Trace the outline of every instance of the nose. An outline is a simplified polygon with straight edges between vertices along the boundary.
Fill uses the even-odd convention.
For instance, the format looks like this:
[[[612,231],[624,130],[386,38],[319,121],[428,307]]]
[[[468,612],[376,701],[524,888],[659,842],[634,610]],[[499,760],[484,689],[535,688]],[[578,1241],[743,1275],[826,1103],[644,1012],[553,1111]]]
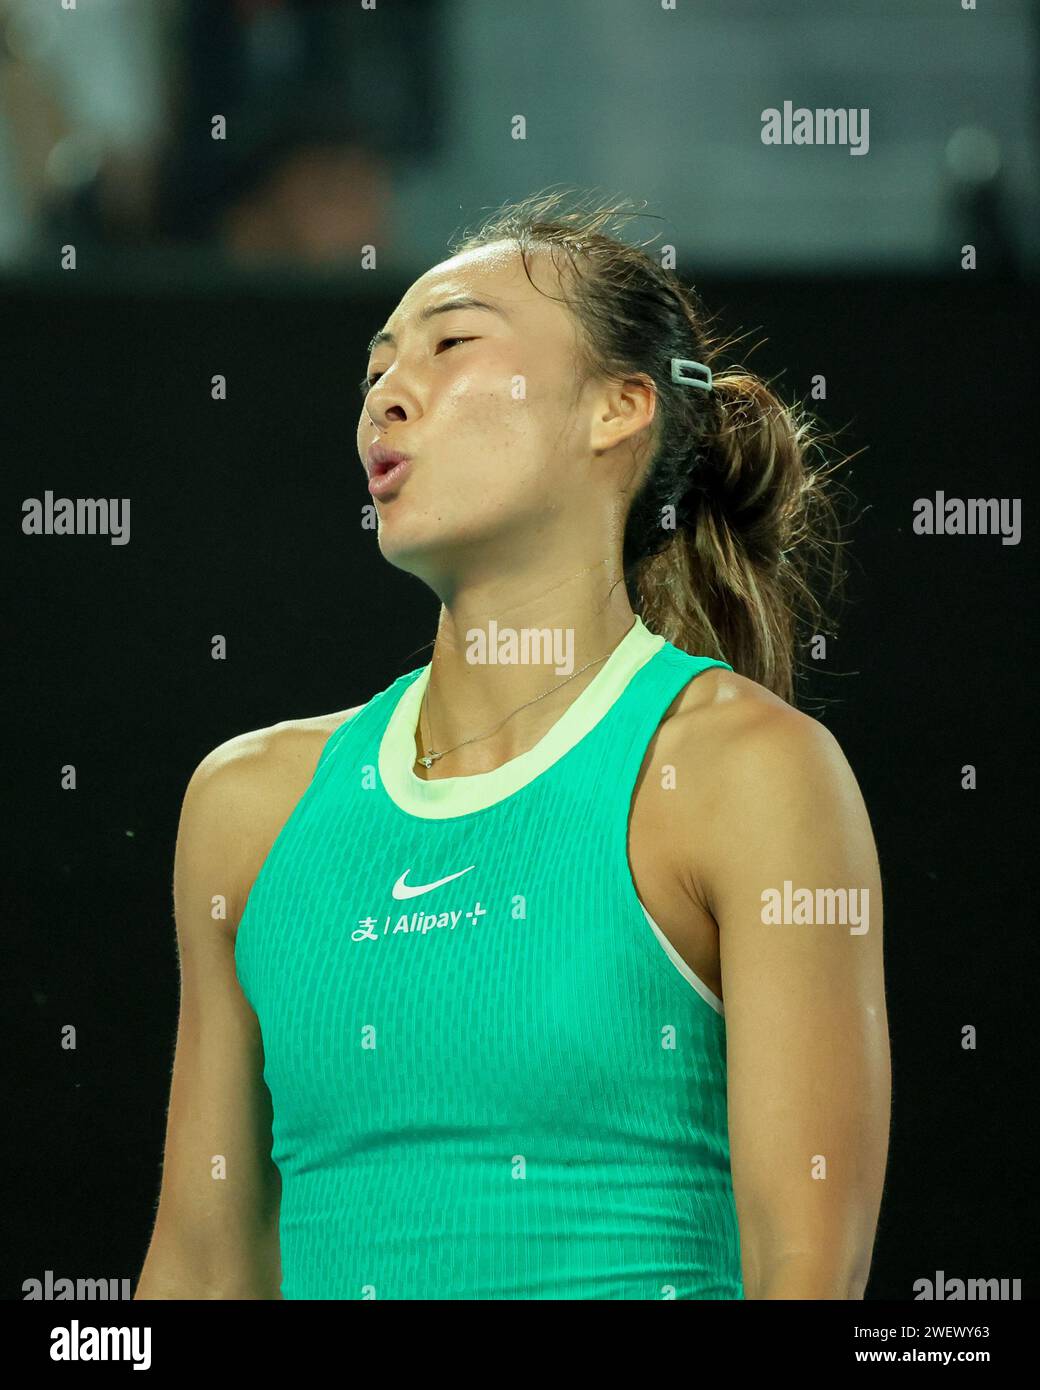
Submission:
[[[381,376],[368,394],[364,406],[377,430],[386,430],[397,421],[408,420],[417,413],[417,406],[409,392],[406,375],[402,375],[402,364],[398,358]]]
[[[399,404],[391,403],[384,408],[374,409],[369,404],[368,412],[377,429],[386,430],[392,422],[406,420],[408,417],[406,412]]]
[[[408,413],[403,402],[405,392],[390,385],[384,388],[380,380],[372,389],[366,398],[365,409],[378,430],[386,430],[391,423],[408,419]]]

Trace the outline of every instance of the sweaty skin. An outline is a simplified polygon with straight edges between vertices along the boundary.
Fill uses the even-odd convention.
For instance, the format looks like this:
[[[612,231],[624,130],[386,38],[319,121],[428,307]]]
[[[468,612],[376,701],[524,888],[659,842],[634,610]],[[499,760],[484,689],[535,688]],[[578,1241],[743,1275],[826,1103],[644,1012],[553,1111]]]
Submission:
[[[639,897],[689,967],[725,1002],[730,1142],[746,1298],[859,1299],[869,1271],[886,1161],[891,1083],[882,962],[882,894],[875,846],[859,787],[839,747],[823,726],[739,674],[712,668],[680,691],[648,747],[631,808],[628,858]],[[430,779],[485,773],[531,748],[568,709],[635,619],[620,577],[621,544],[631,495],[649,464],[656,395],[652,382],[639,376],[619,384],[578,379],[576,325],[567,308],[529,284],[516,250],[504,242],[436,265],[411,286],[383,328],[394,336],[372,348],[357,441],[361,461],[377,439],[412,456],[402,483],[374,500],[382,557],[427,583],[443,604],[415,752],[447,749],[503,721],[500,728],[415,773]],[[308,784],[323,744],[353,709],[239,735],[206,756],[188,786],[178,839],[175,898],[182,967],[182,1004],[157,1225],[136,1297],[278,1297],[277,1172],[272,1166],[258,1024],[234,976],[233,937],[252,883],[277,834]],[[466,661],[467,631],[493,620],[518,628],[569,628],[574,634],[574,667],[596,663],[543,699],[561,677],[533,665],[475,665]],[[787,882],[806,888],[854,888],[869,893],[869,930],[857,936],[837,925],[765,925],[761,895]],[[240,1183],[214,1183],[197,1156],[233,1149]],[[546,256],[535,255],[530,267],[538,287],[558,297],[564,287]],[[497,306],[430,314],[463,295]],[[228,899],[228,920],[215,928],[208,909],[214,892]]]

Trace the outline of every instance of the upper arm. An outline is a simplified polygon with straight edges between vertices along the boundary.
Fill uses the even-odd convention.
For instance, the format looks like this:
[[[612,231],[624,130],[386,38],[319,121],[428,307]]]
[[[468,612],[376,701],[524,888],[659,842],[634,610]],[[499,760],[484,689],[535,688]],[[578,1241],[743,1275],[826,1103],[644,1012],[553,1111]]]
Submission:
[[[263,819],[272,804],[263,784],[263,735],[245,735],[216,750],[201,762],[189,782],[182,808],[175,855],[174,900],[180,972],[180,1009],[167,1124],[161,1190],[154,1232],[136,1295],[140,1298],[278,1298],[281,1281],[277,1233],[280,1181],[271,1157],[271,1101],[263,1080],[263,1051],[257,1020],[237,983],[234,958],[234,933],[258,863]],[[226,901],[226,917],[214,905]]]
[[[819,1287],[838,1291],[815,1296],[860,1297],[867,1278],[884,1178],[889,1128],[890,1066],[883,974],[881,881],[873,836],[859,787],[836,741],[822,726],[786,705],[758,711],[724,757],[716,784],[724,787],[715,822],[705,891],[718,924],[726,1014],[731,1160],[747,1288],[752,1297],[781,1264],[801,1261]],[[845,889],[843,894],[817,896],[816,889]],[[799,889],[811,891],[792,912]]]

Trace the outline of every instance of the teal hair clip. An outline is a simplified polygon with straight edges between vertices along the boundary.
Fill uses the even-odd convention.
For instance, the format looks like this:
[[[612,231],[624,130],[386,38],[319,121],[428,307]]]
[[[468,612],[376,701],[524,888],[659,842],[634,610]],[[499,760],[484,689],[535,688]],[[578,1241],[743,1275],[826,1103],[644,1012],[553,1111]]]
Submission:
[[[706,391],[711,391],[713,386],[713,376],[709,367],[696,361],[686,359],[671,358],[671,381]],[[703,376],[690,376],[683,374],[690,369],[703,374]]]

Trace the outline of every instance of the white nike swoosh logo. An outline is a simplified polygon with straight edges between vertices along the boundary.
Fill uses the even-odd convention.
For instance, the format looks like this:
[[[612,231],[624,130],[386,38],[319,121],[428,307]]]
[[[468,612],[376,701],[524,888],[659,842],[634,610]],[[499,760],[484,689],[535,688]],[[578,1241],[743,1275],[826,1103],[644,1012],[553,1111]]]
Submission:
[[[466,869],[462,870],[431,883],[415,886],[409,886],[404,883],[409,870],[404,871],[392,888],[392,896],[396,899],[407,899],[419,895],[453,880],[469,871],[476,866],[471,865]]]

